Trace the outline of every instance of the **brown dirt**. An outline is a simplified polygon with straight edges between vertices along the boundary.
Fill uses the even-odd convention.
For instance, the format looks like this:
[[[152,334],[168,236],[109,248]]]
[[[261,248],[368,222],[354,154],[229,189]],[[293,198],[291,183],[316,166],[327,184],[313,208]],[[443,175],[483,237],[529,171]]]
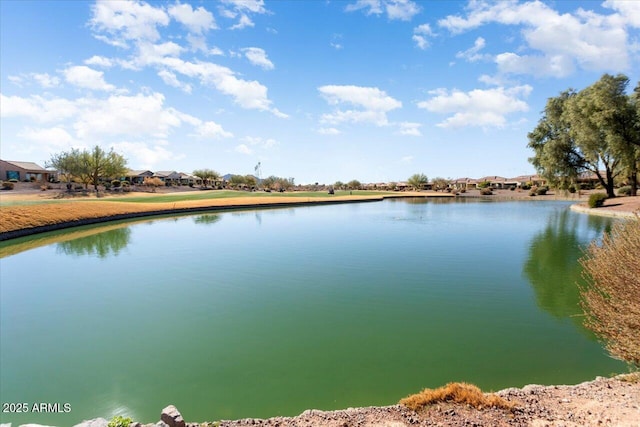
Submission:
[[[352,408],[339,411],[327,411],[309,410],[296,417],[278,417],[267,419],[247,419],[232,421],[223,421],[216,425],[227,427],[255,425],[288,427],[293,426],[323,426],[332,427],[355,426],[385,426],[390,427],[411,426],[457,426],[580,427],[602,426],[635,427],[640,426],[640,377],[637,373],[633,375],[620,376],[615,378],[602,378],[572,386],[548,386],[530,385],[520,389],[508,389],[495,393],[515,405],[513,410],[489,408],[483,409],[475,409],[469,406],[451,403],[438,403],[417,411],[412,410],[400,405],[381,407]]]

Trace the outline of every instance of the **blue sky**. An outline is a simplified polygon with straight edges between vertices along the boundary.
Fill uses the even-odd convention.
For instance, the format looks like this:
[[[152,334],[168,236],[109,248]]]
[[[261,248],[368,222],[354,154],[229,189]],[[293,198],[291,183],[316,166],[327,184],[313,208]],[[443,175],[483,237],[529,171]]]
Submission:
[[[263,175],[294,177],[297,183],[330,183],[355,179],[365,182],[405,181],[413,172],[452,178],[500,175],[509,177],[535,172],[528,162],[527,133],[535,127],[547,99],[570,87],[580,89],[596,81],[604,73],[625,73],[631,80],[630,91],[640,79],[640,1],[486,1],[325,0],[117,1],[33,1],[1,0],[0,5],[1,158],[43,163],[54,153],[72,148],[111,147],[125,156],[131,169],[191,171],[209,167],[223,173],[249,174],[260,161]]]

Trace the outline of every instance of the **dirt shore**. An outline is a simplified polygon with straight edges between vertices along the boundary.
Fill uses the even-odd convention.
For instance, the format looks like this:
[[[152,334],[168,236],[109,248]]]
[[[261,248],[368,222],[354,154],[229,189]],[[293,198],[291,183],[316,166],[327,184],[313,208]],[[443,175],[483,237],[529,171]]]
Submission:
[[[185,423],[189,427],[203,426],[238,427],[242,426],[299,427],[321,426],[325,427],[380,426],[390,427],[413,426],[479,426],[496,427],[503,426],[526,427],[600,427],[604,426],[627,427],[640,427],[640,373],[619,375],[614,378],[600,378],[576,385],[547,386],[529,385],[520,389],[514,388],[506,389],[495,393],[514,405],[513,410],[490,408],[476,409],[464,404],[438,403],[417,411],[398,405],[379,407],[352,408],[335,411],[308,410],[295,417],[277,417],[266,419],[246,419],[208,423]],[[146,427],[156,426],[152,424],[139,425]]]
[[[280,417],[263,420],[249,419],[233,421],[223,421],[218,425],[230,427],[254,425],[287,427],[292,426],[324,426],[331,427],[354,426],[475,426],[580,427],[602,426],[635,427],[640,426],[640,376],[622,376],[615,378],[602,378],[572,386],[546,386],[530,385],[520,389],[508,389],[495,393],[516,405],[514,410],[494,409],[488,408],[479,410],[464,405],[449,403],[436,404],[416,412],[400,405],[350,409],[329,412],[309,410],[296,417],[288,418]]]

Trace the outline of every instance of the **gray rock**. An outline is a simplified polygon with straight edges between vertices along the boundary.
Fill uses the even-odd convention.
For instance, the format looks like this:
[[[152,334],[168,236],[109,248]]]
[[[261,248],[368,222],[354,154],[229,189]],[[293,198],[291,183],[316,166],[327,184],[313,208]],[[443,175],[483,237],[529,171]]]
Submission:
[[[174,405],[169,405],[162,410],[161,416],[161,420],[166,423],[170,427],[186,427],[186,424],[181,414]]]
[[[74,426],[75,427],[106,427],[108,426],[108,422],[106,419],[102,418],[95,418],[97,419],[86,420]]]

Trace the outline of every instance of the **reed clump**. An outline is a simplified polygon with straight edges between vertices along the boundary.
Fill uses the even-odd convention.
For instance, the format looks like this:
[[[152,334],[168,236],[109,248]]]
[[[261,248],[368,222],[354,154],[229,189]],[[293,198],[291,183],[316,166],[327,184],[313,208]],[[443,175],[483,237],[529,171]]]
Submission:
[[[429,405],[437,403],[451,403],[468,405],[477,409],[490,408],[488,407],[512,410],[514,405],[501,397],[491,393],[487,394],[483,393],[480,388],[472,384],[459,382],[453,382],[436,389],[425,389],[419,393],[403,398],[399,403],[413,410],[417,410]]]
[[[584,268],[584,274],[587,284],[581,286],[581,302],[586,316],[585,325],[597,334],[613,357],[627,362],[636,368],[640,367],[640,217],[615,224],[610,233],[605,233],[601,242],[597,241],[591,244],[580,261]]]

